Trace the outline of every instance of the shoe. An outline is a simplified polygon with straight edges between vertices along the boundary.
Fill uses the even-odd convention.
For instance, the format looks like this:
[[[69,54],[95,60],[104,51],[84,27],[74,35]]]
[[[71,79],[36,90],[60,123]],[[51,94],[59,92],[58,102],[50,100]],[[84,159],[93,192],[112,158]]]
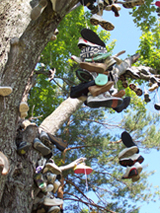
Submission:
[[[142,170],[142,167],[140,163],[138,162],[136,162],[133,166],[129,167],[128,166],[125,173],[122,177],[122,179],[127,179],[132,178],[140,174]]]
[[[41,132],[39,138],[40,136],[40,141],[44,144],[51,149],[53,148],[53,146],[52,142],[51,142],[49,137],[47,133],[43,131]]]
[[[51,153],[51,152],[50,148],[46,146],[37,138],[35,138],[33,142],[33,147],[37,150],[44,156],[45,156]]]
[[[103,63],[94,63],[82,62],[79,64],[81,68],[87,70],[91,72],[102,73],[104,73],[107,67],[107,65]]]
[[[160,110],[160,103],[156,103],[155,105],[154,103],[154,107],[156,110]]]
[[[87,40],[80,37],[77,45],[79,49],[81,49],[88,46],[93,47],[97,47],[100,45],[96,44],[92,43],[93,42],[87,41]]]
[[[54,161],[50,159],[46,164],[43,170],[43,173],[45,173],[49,171],[53,173],[54,174],[61,174],[62,172],[59,168],[54,162]]]
[[[63,200],[59,198],[55,198],[52,194],[50,194],[46,195],[43,199],[43,204],[47,206],[57,206],[58,204],[58,206],[63,204]]]
[[[46,191],[49,192],[53,191],[54,187],[53,184],[48,184],[46,188]]]
[[[8,158],[0,151],[0,166],[2,169],[1,174],[3,175],[7,175],[10,169],[10,166]]]
[[[138,147],[136,146],[131,146],[133,147],[126,148],[121,151],[118,156],[119,159],[126,158],[131,156],[137,153],[138,151]]]
[[[98,75],[95,79],[95,84],[98,86],[103,86],[107,84],[108,80],[108,76],[104,74],[98,74]]]
[[[21,102],[19,108],[20,113],[22,114],[29,111],[29,107],[27,103],[28,102]]]
[[[132,8],[136,6],[139,6],[144,4],[144,0],[128,0],[130,1],[126,1],[122,3],[123,7],[128,8]]]
[[[52,6],[53,11],[57,12],[60,8],[58,8],[58,1],[56,0],[51,0]]]
[[[53,206],[50,208],[49,209],[47,213],[60,213],[60,207],[58,206]]]
[[[155,90],[159,87],[158,84],[159,83],[155,83],[149,88],[149,92],[150,90],[151,92]]]
[[[118,91],[119,92],[112,94],[114,93],[110,94],[114,97],[118,97],[122,98],[125,94],[125,90],[122,90]],[[113,81],[113,83],[114,83],[114,82]]]
[[[87,62],[93,62],[91,63],[95,62],[104,63],[105,59],[110,56],[111,56],[111,53],[109,52],[105,52],[107,53],[100,53],[96,56],[91,58],[85,58],[84,61]]]
[[[85,163],[81,163],[77,165],[76,165],[73,170],[74,170],[74,173],[79,174],[87,174],[88,175],[89,174],[94,170],[90,167],[85,165]]]
[[[77,70],[76,71],[76,75],[79,80],[83,82],[82,83],[88,82],[89,81],[93,81],[94,79],[93,75],[89,73],[91,72],[88,71],[83,69],[79,69]]]
[[[71,58],[73,60],[77,62],[77,63],[81,63],[82,62],[81,58],[74,55],[72,55]]]
[[[147,103],[151,101],[151,100],[147,91],[145,91],[144,96],[144,101]]]
[[[25,141],[22,142],[18,145],[17,150],[18,154],[22,155],[26,154],[26,153],[29,149],[31,146],[31,144],[27,142],[23,142]]]
[[[24,119],[28,116],[28,113],[26,112],[24,112],[20,114],[20,116],[23,120]]]
[[[120,165],[125,166],[123,167],[132,166],[137,162],[142,163],[144,160],[144,158],[139,154],[135,154],[127,158],[121,158],[119,161]]]
[[[49,133],[48,134],[49,138],[52,143],[52,144],[56,145],[57,149],[58,149],[62,152],[65,150],[68,145],[68,143],[64,141],[60,138],[53,135]]]
[[[107,57],[104,61],[105,64],[107,65],[106,70],[110,70],[112,67],[112,66],[116,64],[116,60],[112,57]]]
[[[137,146],[128,132],[124,131],[121,135],[121,138],[124,145],[128,148],[132,147]],[[138,151],[135,153],[139,153],[139,148]]]
[[[35,7],[33,9],[31,12],[31,18],[32,20],[36,20],[42,13],[47,6],[48,4],[47,0],[40,0],[39,4]]]
[[[57,175],[50,172],[48,172],[44,174],[46,179],[47,179],[47,182],[53,184],[55,182]]]
[[[56,180],[53,185],[54,186],[53,193],[56,193],[61,184],[58,180]]]
[[[111,23],[105,20],[100,16],[96,14],[94,14],[90,19],[90,23],[93,25],[98,25],[98,24],[103,28],[106,30],[110,31],[114,29],[114,25]]]
[[[45,181],[44,180],[43,174],[39,173],[38,173],[34,175],[34,180],[38,188],[42,190],[44,192],[48,191],[46,189],[47,185]]]
[[[107,51],[105,47],[97,46],[98,47],[91,46],[88,46],[81,48],[80,57],[82,61],[83,61],[88,58],[89,58],[91,59],[92,57],[92,63],[93,61],[93,57],[95,57],[99,55],[99,54],[103,54],[107,53]]]
[[[130,102],[130,97],[125,97],[123,100],[122,104],[115,108],[113,108],[116,112],[120,113],[121,112],[129,106]]]
[[[113,81],[109,81],[103,86],[97,86],[97,85],[89,87],[88,89],[92,96],[94,97],[99,95],[110,90],[110,89],[114,84],[114,82]]]
[[[125,73],[126,77],[130,77],[134,79],[139,79],[140,77],[138,73],[139,73],[139,71],[135,69],[131,68],[127,68]]]
[[[130,84],[129,86],[131,90],[132,90],[139,96],[141,96],[143,92],[142,91],[140,88],[136,88],[138,87],[134,84]]]
[[[12,92],[12,88],[10,87],[4,86],[0,86],[0,96],[4,96],[2,97],[10,95]]]
[[[82,38],[90,42],[101,46],[103,47],[107,46],[105,44],[100,38],[97,34],[90,29],[85,28],[81,30],[81,34]]]
[[[122,103],[122,99],[121,98],[113,97],[107,94],[101,94],[95,97],[91,96],[88,96],[87,101],[87,105],[92,108],[105,107],[110,108],[114,108],[116,107]]]
[[[107,5],[104,9],[104,10],[109,11],[113,11],[115,15],[115,17],[119,17],[119,12],[121,9],[121,7],[117,4],[110,4],[112,5]]]
[[[85,82],[87,83],[82,83],[76,86],[71,87],[70,96],[72,98],[78,98],[84,95],[87,96],[89,91],[88,92],[88,87],[93,86],[95,85],[95,81],[93,80],[94,81]]]
[[[132,178],[132,182],[136,182],[140,179],[140,175],[139,174],[133,177]]]

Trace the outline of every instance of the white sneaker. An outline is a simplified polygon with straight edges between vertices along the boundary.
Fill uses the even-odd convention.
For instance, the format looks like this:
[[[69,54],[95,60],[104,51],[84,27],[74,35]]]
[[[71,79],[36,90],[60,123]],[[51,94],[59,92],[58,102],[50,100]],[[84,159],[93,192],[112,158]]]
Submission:
[[[90,19],[90,23],[93,25],[98,25],[98,24],[103,28],[106,30],[110,31],[114,29],[114,25],[111,23],[105,20],[100,16],[96,14],[94,14]]]
[[[56,180],[53,185],[54,185],[53,193],[56,193],[61,184],[58,180]]]
[[[98,47],[101,45],[95,44],[84,39],[80,37],[77,45],[79,48],[80,50],[82,46],[89,46],[94,47]]]
[[[142,167],[140,163],[138,162],[136,162],[133,166],[129,167],[128,166],[125,173],[122,177],[122,179],[127,179],[132,178],[137,176],[139,178],[138,176],[141,172],[142,171]]]
[[[57,206],[52,206],[48,211],[47,213],[59,213],[60,212],[60,208]]]
[[[110,108],[114,108],[121,104],[123,100],[124,99],[122,99],[118,97],[114,97],[110,96],[107,92],[102,94],[101,94],[95,97],[91,96],[88,96],[87,101],[87,105],[92,108],[105,107]]]
[[[49,206],[58,206],[63,204],[63,200],[58,198],[55,198],[53,195],[49,194],[45,196],[43,200],[43,204]]]
[[[133,147],[126,148],[121,151],[118,156],[119,159],[126,158],[131,156],[138,152],[138,150],[139,150],[137,146],[131,146]]]

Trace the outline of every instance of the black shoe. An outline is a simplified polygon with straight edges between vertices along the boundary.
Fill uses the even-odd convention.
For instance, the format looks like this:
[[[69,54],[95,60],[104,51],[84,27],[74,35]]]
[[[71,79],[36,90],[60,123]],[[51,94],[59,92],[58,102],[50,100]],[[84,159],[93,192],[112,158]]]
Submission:
[[[87,83],[82,83],[76,86],[71,87],[70,96],[72,98],[78,98],[82,96],[87,96],[88,92],[89,92],[88,87],[93,86],[95,85],[95,81],[93,80],[94,81],[85,82]]]
[[[156,110],[160,110],[160,103],[156,103],[154,106],[154,107]]]
[[[78,69],[77,71],[76,69],[76,75],[78,79],[84,83],[90,81],[94,80],[94,79],[92,75],[91,73],[90,75],[90,72],[86,70],[82,69]]]
[[[113,108],[115,111],[119,113],[120,112],[128,107],[130,103],[130,97],[126,97],[125,99],[124,97],[122,104],[115,108]]]
[[[25,141],[21,142],[17,148],[17,150],[18,154],[22,155],[26,154],[26,153],[29,149],[31,146],[31,144],[27,142],[23,142]]]
[[[68,144],[69,143],[65,142],[60,138],[53,135],[49,133],[47,133],[51,142],[56,145],[56,146],[59,150],[63,152],[67,146]]]
[[[133,142],[132,138],[128,132],[124,131],[121,135],[121,138],[124,145],[128,148],[132,147],[133,146],[138,146]],[[135,153],[139,153],[139,148],[138,151]]]
[[[98,35],[90,29],[85,28],[81,30],[81,34],[83,38],[95,44],[97,44],[103,47],[105,47],[106,46],[104,42],[100,39]]]

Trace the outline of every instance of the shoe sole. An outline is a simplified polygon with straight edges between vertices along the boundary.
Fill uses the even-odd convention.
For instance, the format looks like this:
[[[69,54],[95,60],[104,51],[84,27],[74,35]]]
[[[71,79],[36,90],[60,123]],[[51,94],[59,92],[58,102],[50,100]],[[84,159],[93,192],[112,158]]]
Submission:
[[[124,145],[128,148],[132,147],[133,146],[138,146],[133,142],[132,138],[128,132],[124,131],[121,135],[121,138]],[[139,149],[138,152],[136,153],[139,153]]]
[[[99,25],[106,30],[110,31],[114,29],[114,27],[110,22],[104,21],[99,21],[96,19],[92,18],[91,17],[90,22],[92,25],[97,25],[95,26]]]
[[[48,136],[49,136],[51,142],[56,145],[57,148],[62,152],[65,150],[68,144],[64,142],[64,145],[59,144],[63,142],[61,141],[56,141],[57,136],[56,138],[55,136],[53,140],[53,136],[52,138],[48,132]]]
[[[98,95],[110,90],[110,89],[114,84],[115,83],[111,81],[110,80],[107,84],[101,87],[96,85],[88,88],[90,93],[91,93],[93,97],[98,96]]]
[[[26,103],[20,103],[19,109],[20,113],[28,112],[29,108],[28,104]]]
[[[76,75],[80,81],[85,82],[91,81],[94,80],[92,75],[87,71],[83,70],[76,70]]]
[[[120,152],[118,157],[119,159],[126,158],[127,158],[138,152],[138,147],[137,146],[133,146],[133,147],[128,148],[128,150],[124,150],[124,153],[122,150],[121,154]]]
[[[111,97],[113,98],[108,98],[108,99],[104,101],[96,100],[98,101],[92,100],[94,101],[90,101],[88,102],[87,100],[87,105],[92,108],[106,107],[109,108],[115,108],[122,103],[122,99],[118,99]]]
[[[82,69],[85,69],[91,72],[104,73],[106,69],[107,66],[105,64],[99,65],[101,66],[96,65],[96,63],[92,63],[82,62],[79,64]]]
[[[53,145],[49,138],[49,135],[48,137],[46,136],[40,136],[40,139],[42,143],[45,143],[43,144],[51,149],[53,148]]]
[[[134,160],[130,159],[124,160],[123,159],[119,161],[120,165],[121,165],[125,167],[129,166],[133,166],[136,162],[139,162],[141,164],[144,160],[145,159],[141,156],[139,156],[138,159]]]
[[[111,56],[111,53],[109,52],[101,54],[99,54],[99,55],[95,57],[89,58],[84,59],[85,62],[91,62],[95,61],[98,62],[104,60],[108,57]]]
[[[43,144],[38,142],[34,142],[34,143],[33,147],[41,153],[42,153],[43,156],[47,155],[51,153],[51,150]]]
[[[55,206],[64,204],[63,203],[63,200],[62,202],[56,203],[56,201],[53,203],[52,199],[51,201],[49,200],[44,199],[43,203],[45,204],[43,205],[51,206]]]
[[[50,210],[46,213],[59,213],[60,212],[60,208],[58,206],[56,209]]]

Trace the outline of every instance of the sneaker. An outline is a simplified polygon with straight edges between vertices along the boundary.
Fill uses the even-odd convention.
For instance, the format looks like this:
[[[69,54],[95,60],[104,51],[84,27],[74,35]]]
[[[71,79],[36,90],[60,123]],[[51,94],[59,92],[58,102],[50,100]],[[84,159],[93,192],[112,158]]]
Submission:
[[[137,162],[141,163],[145,160],[144,159],[140,154],[135,154],[127,158],[121,158],[119,161],[120,165],[124,166],[124,167],[128,166],[132,166]]]
[[[107,94],[107,95],[105,94],[101,94],[95,97],[91,96],[90,95],[87,99],[87,105],[92,108],[105,107],[110,108],[114,108],[121,104],[123,100],[122,99],[117,97],[113,97]]]
[[[112,5],[107,5],[104,9],[104,10],[109,11],[113,11],[115,15],[115,17],[119,17],[119,12],[121,9],[121,7],[117,4],[110,4]]]
[[[116,64],[116,60],[112,57],[107,57],[104,61],[105,64],[107,65],[106,70],[110,70],[112,67],[112,66]]]
[[[0,166],[2,169],[1,174],[3,175],[7,175],[10,169],[10,166],[8,158],[0,151]]]
[[[23,142],[25,141],[22,142],[18,145],[17,150],[18,154],[22,155],[26,154],[26,153],[29,149],[31,146],[31,144],[27,142]]]
[[[78,98],[84,95],[87,96],[89,91],[88,89],[90,86],[94,86],[95,85],[95,81],[93,81],[95,80],[91,81],[79,84],[79,85],[71,87],[70,96],[72,98]]]
[[[103,86],[97,86],[97,85],[89,87],[88,89],[92,96],[94,97],[99,95],[110,90],[110,89],[114,84],[114,82],[113,81],[109,81]]]
[[[82,62],[81,58],[74,55],[72,55],[71,58],[73,60],[77,62],[77,63],[81,63]]]
[[[37,150],[44,156],[50,154],[51,152],[50,148],[49,148],[42,143],[38,138],[35,138],[33,142],[33,147]]]
[[[85,58],[84,61],[87,62],[93,62],[91,63],[95,62],[98,62],[103,63],[105,60],[107,58],[112,55],[111,54],[110,52],[105,52],[107,53],[98,53],[98,55],[94,57],[90,58]]]
[[[28,113],[26,112],[24,112],[20,114],[20,116],[23,120],[24,119],[28,116]]]
[[[140,179],[140,175],[139,174],[133,177],[132,178],[132,182],[136,182]]]
[[[81,48],[80,57],[82,61],[86,59],[87,58],[92,58],[98,56],[99,54],[103,54],[107,53],[107,51],[105,47],[97,46],[98,47],[88,46],[86,48],[85,46],[82,50]],[[93,60],[92,61],[93,63]]]
[[[7,96],[11,94],[12,92],[12,88],[10,87],[4,86],[0,86],[0,96]]]
[[[60,213],[60,207],[58,206],[53,206],[50,208],[49,209],[47,213]]]
[[[160,103],[156,103],[155,105],[154,103],[154,107],[156,110],[160,110]]]
[[[123,7],[128,8],[132,8],[136,6],[139,6],[144,4],[144,0],[130,0],[128,1],[122,2]]]
[[[85,163],[81,163],[79,164],[76,166],[75,166],[73,170],[74,170],[74,173],[79,174],[87,174],[87,175],[91,173],[93,170],[91,167],[85,165]]]
[[[97,47],[100,45],[96,44],[92,43],[93,42],[87,41],[87,40],[80,37],[77,45],[79,49],[83,49],[81,48],[89,46],[92,47]]]
[[[48,134],[49,138],[52,143],[52,144],[56,145],[57,149],[58,149],[62,152],[65,150],[68,145],[68,143],[64,141],[60,138],[53,135],[49,133]]]
[[[102,73],[104,73],[107,67],[107,64],[101,63],[95,63],[81,62],[80,65],[81,68],[87,70],[91,72]]]
[[[95,32],[90,29],[85,28],[81,30],[81,32],[82,38],[90,42],[101,46],[103,47],[107,46],[105,44]]]
[[[53,184],[48,184],[46,188],[46,191],[49,192],[53,191],[54,187]]]
[[[49,137],[47,133],[43,131],[40,133],[40,141],[44,144],[51,149],[53,148],[53,146],[52,142],[51,142]]]
[[[132,138],[128,132],[125,131],[121,134],[121,138],[124,145],[128,148],[132,147],[137,146],[134,142]],[[139,152],[139,148],[137,152],[138,154]]]
[[[123,100],[122,104],[115,108],[113,108],[116,112],[120,113],[121,112],[129,106],[130,102],[130,97],[125,97]]]
[[[94,79],[93,75],[88,71],[83,69],[79,69],[77,70],[76,71],[76,75],[79,80],[83,82],[82,83],[88,82],[89,81],[93,81]]]
[[[136,88],[138,87],[134,84],[130,84],[129,86],[131,90],[132,90],[139,96],[141,96],[143,92],[142,91],[140,88]]]
[[[140,78],[139,73],[139,71],[135,69],[131,68],[127,68],[125,73],[126,77],[130,77],[134,79],[139,79]]]
[[[54,186],[53,193],[56,193],[61,184],[58,180],[56,180],[53,185]]]
[[[137,153],[138,151],[138,147],[136,146],[131,146],[133,147],[126,148],[121,151],[118,156],[119,159],[126,158],[131,156]]]
[[[47,0],[40,0],[39,4],[35,7],[33,9],[31,12],[31,18],[32,20],[36,20],[42,13],[47,6],[48,4]]]
[[[105,20],[100,16],[96,14],[94,14],[90,19],[90,23],[93,25],[98,25],[98,24],[103,28],[106,30],[110,31],[114,29],[114,25],[111,23]]]
[[[47,180],[47,182],[53,184],[55,182],[57,175],[50,172],[46,172],[48,173],[45,173],[45,176]]]
[[[53,173],[54,174],[61,174],[62,172],[59,168],[54,162],[54,161],[50,159],[49,162],[47,162],[43,170],[43,173],[45,173],[49,171]]]
[[[29,111],[29,107],[27,103],[28,102],[21,102],[19,106],[19,110],[21,114]]]
[[[149,93],[146,91],[145,90],[144,97],[144,101],[147,103],[151,101],[150,96],[149,98]]]
[[[150,90],[151,92],[155,90],[159,87],[158,84],[159,83],[155,83],[149,88],[149,92]]]
[[[124,179],[133,178],[132,181],[135,182],[137,178],[140,178],[138,176],[141,172],[142,171],[142,167],[140,163],[138,162],[136,162],[133,166],[129,167],[128,166],[125,173],[122,177],[122,179]],[[135,180],[133,177],[136,177]]]
[[[59,198],[55,198],[53,195],[50,194],[46,195],[43,199],[43,204],[49,206],[57,206],[58,204],[58,206],[63,204],[63,200]]]
[[[34,179],[36,184],[38,188],[42,190],[44,192],[48,191],[46,189],[47,185],[44,180],[43,174],[39,173],[38,173],[34,175]]]

